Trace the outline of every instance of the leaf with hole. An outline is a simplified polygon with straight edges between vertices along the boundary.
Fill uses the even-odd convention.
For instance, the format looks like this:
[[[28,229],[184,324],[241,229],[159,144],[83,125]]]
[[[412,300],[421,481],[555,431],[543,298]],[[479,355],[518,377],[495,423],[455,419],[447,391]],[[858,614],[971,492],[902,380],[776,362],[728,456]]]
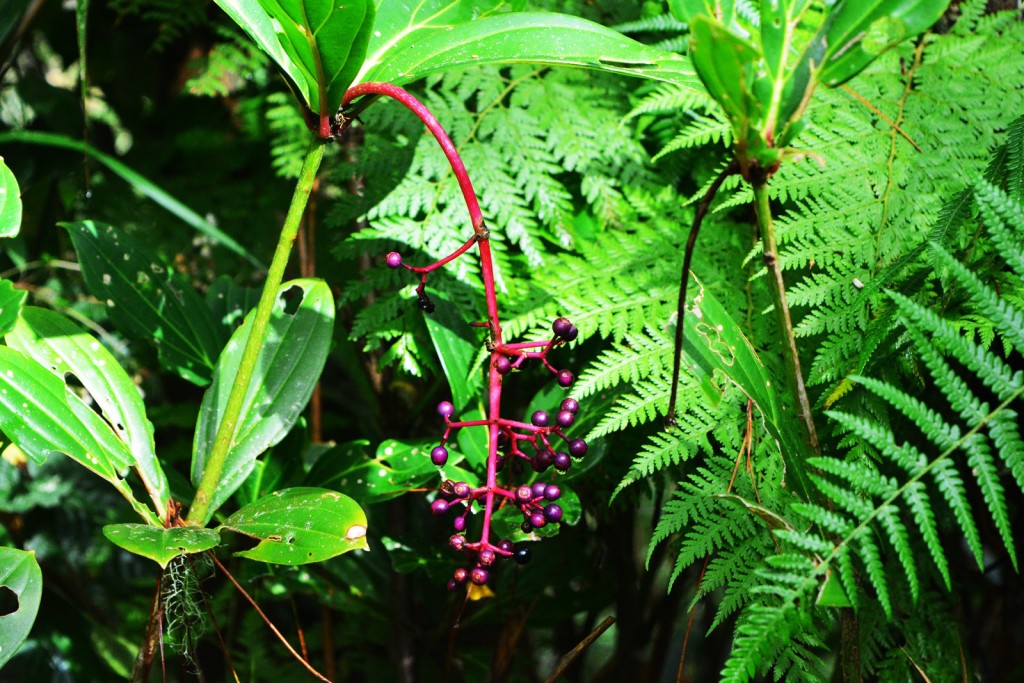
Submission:
[[[32,358],[63,381],[70,375],[77,379],[100,410],[109,427],[129,448],[135,466],[158,512],[166,510],[170,495],[166,478],[155,454],[152,425],[146,416],[142,397],[136,385],[104,346],[84,330],[57,312],[30,306],[22,309],[21,318],[13,331],[6,336],[7,344]]]
[[[17,651],[28,635],[36,618],[40,602],[42,589],[42,576],[34,552],[5,547],[0,547],[0,592],[10,591],[16,599],[16,607],[11,611],[0,614],[0,669],[4,666]]]
[[[225,341],[206,305],[184,277],[166,267],[134,241],[110,225],[88,221],[63,224],[70,234],[78,257],[86,284],[92,294],[107,304],[107,313],[113,323],[128,336],[155,343],[163,366],[195,384],[204,385],[209,383],[213,365]]]
[[[20,229],[22,213],[22,201],[20,195],[20,190],[16,179],[11,171],[7,166],[2,157],[0,157],[0,237],[13,237],[17,235]]]
[[[308,402],[325,364],[332,337],[335,307],[330,288],[322,280],[300,279],[283,284],[279,290],[239,418],[210,509],[209,514],[225,502],[251,472],[257,457],[284,437],[293,426]],[[204,394],[194,440],[192,468],[192,480],[198,486],[224,414],[230,392],[235,380],[252,324],[252,312],[232,336],[217,363],[212,384]]]
[[[128,552],[154,560],[163,568],[177,556],[202,552],[215,547],[221,542],[217,530],[190,526],[166,528],[142,524],[113,524],[104,526],[102,530],[105,537],[114,544]]]
[[[275,564],[296,565],[323,561],[352,550],[369,548],[366,542],[367,522],[365,514],[354,500],[338,492],[320,488],[296,487],[275,492],[244,507],[229,517],[218,529],[234,531],[260,540],[253,549],[236,552],[238,556]]]

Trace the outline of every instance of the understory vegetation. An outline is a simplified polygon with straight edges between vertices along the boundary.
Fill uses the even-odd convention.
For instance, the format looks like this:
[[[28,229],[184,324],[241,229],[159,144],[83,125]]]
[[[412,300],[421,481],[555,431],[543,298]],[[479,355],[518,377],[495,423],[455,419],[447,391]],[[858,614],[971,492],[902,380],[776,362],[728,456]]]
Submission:
[[[404,85],[443,125],[466,167],[486,223],[466,219],[463,179],[405,101],[350,102],[309,172],[318,111],[220,7],[207,0],[9,3],[14,21],[0,17],[0,156],[21,190],[21,222],[0,253],[0,364],[18,364],[42,335],[99,342],[145,401],[134,438],[81,371],[41,373],[88,405],[81,423],[136,452],[147,434],[152,468],[112,458],[105,469],[30,436],[1,397],[0,546],[35,553],[43,595],[31,633],[0,671],[0,681],[218,680],[447,681],[998,681],[1024,678],[1019,546],[1024,541],[1024,24],[1020,8],[974,0],[952,3],[929,28],[894,45],[849,78],[826,82],[801,100],[791,139],[764,152],[740,136],[749,122],[715,95],[699,65],[700,30],[719,31],[717,20],[679,13],[701,2],[425,1],[413,9],[377,1],[380,27],[402,12],[455,12],[452,24],[530,11],[559,12],[613,28],[654,52],[693,54],[697,69],[674,54],[650,69],[612,60],[575,69],[535,58],[434,71]],[[280,225],[294,223],[298,238],[283,282],[267,295],[267,353],[252,372],[270,395],[263,410],[242,408],[246,460],[229,450],[223,476],[205,484],[248,331],[256,328]],[[298,496],[342,493],[329,515],[347,520],[332,551],[300,564],[269,555],[269,536],[250,529],[271,495]],[[445,513],[468,497],[445,489],[465,481],[482,508],[498,447],[509,499],[463,521],[477,537],[507,540],[508,563],[481,545],[467,565]],[[204,532],[164,558],[134,550],[114,537],[141,516],[151,529]],[[496,372],[508,378],[500,409],[538,452],[515,458],[513,428],[450,431],[453,424],[490,424]],[[754,34],[770,4],[736,0],[733,32]],[[779,316],[774,264],[785,283],[799,388]],[[682,311],[678,305],[684,251],[697,213],[699,228]],[[491,372],[513,338],[545,350]],[[676,332],[683,327],[678,394],[671,409]],[[488,245],[488,257],[445,259],[468,243]],[[140,313],[117,298],[128,290],[160,310]],[[121,260],[147,264],[145,281],[116,270]],[[250,595],[297,653],[291,654],[246,597]],[[430,314],[416,274],[439,262],[428,283]],[[563,460],[538,465],[548,436]],[[310,197],[293,217],[294,186]],[[515,487],[543,482],[534,500]]]

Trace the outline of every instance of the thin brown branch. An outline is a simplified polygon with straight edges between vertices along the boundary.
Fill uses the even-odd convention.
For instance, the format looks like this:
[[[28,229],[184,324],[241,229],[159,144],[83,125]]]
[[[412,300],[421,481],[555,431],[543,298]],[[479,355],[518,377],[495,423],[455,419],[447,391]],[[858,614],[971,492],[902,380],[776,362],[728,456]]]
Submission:
[[[216,557],[213,553],[208,551],[207,553],[214,563],[225,575],[235,587],[250,604],[268,627],[281,642],[292,656],[308,671],[319,680],[333,683],[309,664],[291,645],[261,609],[255,601],[245,590],[221,562]]]
[[[555,683],[575,661],[584,653],[586,649],[602,635],[615,621],[614,617],[608,616],[589,634],[576,646],[569,652],[562,657],[551,674],[545,683]]]
[[[889,124],[890,126],[904,138],[919,152],[923,152],[920,146],[915,142],[911,136],[907,133],[894,121],[882,112],[865,98],[859,94],[846,84],[840,86],[874,113]]]

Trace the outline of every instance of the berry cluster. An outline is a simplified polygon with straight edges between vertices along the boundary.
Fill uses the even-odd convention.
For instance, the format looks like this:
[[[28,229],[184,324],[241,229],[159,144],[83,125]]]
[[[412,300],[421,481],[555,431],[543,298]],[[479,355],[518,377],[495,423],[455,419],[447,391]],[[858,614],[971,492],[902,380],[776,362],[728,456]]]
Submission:
[[[486,299],[487,321],[475,325],[488,329],[487,347],[491,354],[489,369],[486,418],[481,420],[453,421],[455,407],[447,401],[438,405],[438,413],[447,425],[440,444],[429,454],[434,465],[446,465],[449,455],[447,445],[454,431],[464,427],[487,427],[489,435],[486,484],[475,488],[465,482],[444,481],[431,509],[437,516],[455,511],[454,527],[456,532],[449,541],[451,548],[471,555],[470,568],[457,568],[447,587],[453,592],[468,581],[481,586],[489,580],[489,569],[497,559],[511,557],[523,565],[530,560],[530,548],[504,540],[492,542],[491,516],[500,505],[515,505],[523,515],[522,530],[526,533],[563,520],[563,509],[557,502],[563,493],[557,485],[541,482],[509,488],[498,484],[498,472],[508,471],[511,477],[523,473],[527,463],[536,473],[569,471],[574,459],[584,457],[588,445],[581,439],[570,439],[564,431],[573,425],[580,405],[574,398],[565,398],[554,415],[537,410],[526,423],[501,417],[502,380],[514,370],[522,369],[528,359],[536,359],[555,376],[557,384],[567,389],[575,382],[572,371],[555,368],[548,360],[549,352],[557,346],[575,341],[579,330],[566,318],[557,318],[552,325],[553,336],[549,341],[504,343],[499,316],[489,231],[485,225],[477,197],[464,165],[447,133],[424,105],[402,88],[385,83],[362,83],[347,90],[342,107],[350,107],[356,98],[386,96],[394,98],[419,117],[437,140],[451,166],[465,200],[474,234],[453,253],[426,267],[407,266],[398,252],[388,253],[385,260],[390,269],[404,268],[421,276],[416,290],[418,307],[430,314],[436,306],[426,293],[427,275],[477,246]],[[474,504],[484,511],[480,540],[471,542],[462,535]],[[342,120],[354,120],[350,110]]]

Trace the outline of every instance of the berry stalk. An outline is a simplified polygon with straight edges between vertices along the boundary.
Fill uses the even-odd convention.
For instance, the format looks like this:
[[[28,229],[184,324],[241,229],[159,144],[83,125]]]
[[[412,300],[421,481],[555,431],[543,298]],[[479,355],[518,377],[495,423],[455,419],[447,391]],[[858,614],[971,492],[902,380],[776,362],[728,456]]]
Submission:
[[[567,389],[575,381],[571,371],[555,369],[547,357],[555,347],[575,340],[579,332],[566,318],[558,318],[552,325],[553,338],[547,341],[504,343],[500,322],[489,235],[472,182],[455,146],[439,122],[420,101],[402,88],[386,83],[362,83],[346,92],[336,126],[341,131],[354,120],[345,113],[355,99],[368,96],[389,96],[404,105],[422,121],[440,145],[460,186],[473,229],[473,236],[454,252],[427,266],[407,266],[398,252],[389,253],[385,260],[389,268],[403,268],[421,276],[416,291],[419,308],[430,314],[435,305],[426,292],[427,276],[477,246],[486,299],[488,343],[491,354],[488,370],[487,419],[467,421],[451,420],[456,407],[445,401],[438,405],[438,413],[446,425],[440,444],[431,451],[430,458],[437,467],[446,465],[449,455],[447,445],[455,429],[486,426],[490,434],[485,485],[474,489],[464,482],[443,481],[438,498],[430,505],[435,515],[461,510],[452,523],[457,533],[448,542],[455,551],[472,553],[477,558],[471,569],[459,568],[447,585],[452,592],[467,581],[482,586],[489,578],[488,568],[499,558],[512,557],[521,564],[529,560],[530,550],[506,540],[493,541],[492,518],[500,505],[516,505],[525,518],[521,528],[526,532],[562,521],[563,509],[555,502],[562,495],[558,485],[537,482],[531,486],[499,486],[498,477],[509,461],[512,473],[524,470],[524,461],[540,474],[552,467],[560,473],[569,470],[573,459],[584,457],[588,445],[581,439],[571,439],[563,432],[574,423],[579,403],[570,397],[563,400],[554,420],[544,411],[534,412],[529,423],[500,417],[503,379],[533,357],[555,376],[558,384]],[[483,522],[479,541],[470,542],[463,536],[473,504],[483,506]],[[556,451],[552,446],[558,438],[567,444],[565,451]],[[531,447],[535,455],[528,455],[522,447]]]

